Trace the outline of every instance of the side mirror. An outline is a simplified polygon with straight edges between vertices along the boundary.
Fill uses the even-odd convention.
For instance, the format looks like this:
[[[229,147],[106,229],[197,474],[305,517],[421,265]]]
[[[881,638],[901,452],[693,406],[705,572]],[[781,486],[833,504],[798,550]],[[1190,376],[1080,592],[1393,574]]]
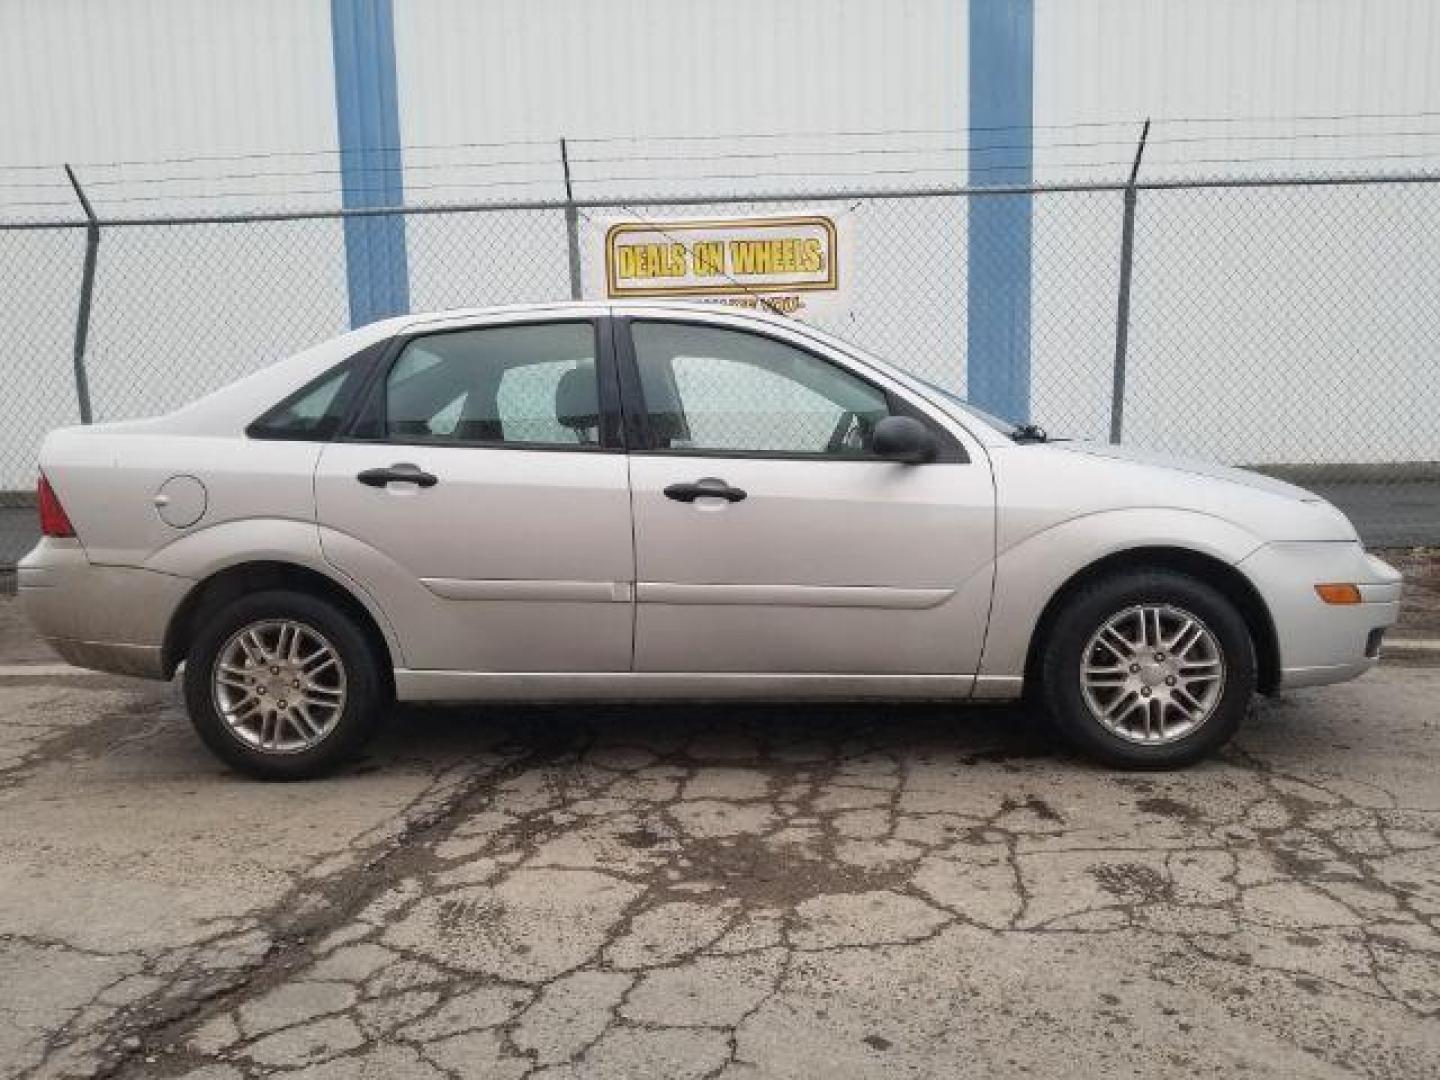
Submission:
[[[918,464],[930,461],[936,456],[936,443],[930,431],[919,421],[912,417],[900,415],[885,417],[874,426],[872,437],[872,449],[880,457],[909,464]]]

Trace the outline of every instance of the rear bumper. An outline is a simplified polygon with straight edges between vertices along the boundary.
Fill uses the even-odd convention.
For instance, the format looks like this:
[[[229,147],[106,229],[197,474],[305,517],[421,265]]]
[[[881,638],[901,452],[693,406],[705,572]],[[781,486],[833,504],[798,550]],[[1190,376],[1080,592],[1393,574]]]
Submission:
[[[78,541],[45,538],[17,566],[17,592],[26,617],[64,660],[78,667],[164,680],[163,645],[170,619],[194,583],[188,579],[138,568],[91,565]]]
[[[1305,542],[1267,544],[1239,564],[1259,590],[1274,621],[1279,652],[1281,689],[1323,685],[1352,679],[1369,670],[1377,662],[1376,633],[1393,625],[1398,619],[1402,575],[1387,564],[1365,552],[1358,543]],[[1330,605],[1321,600],[1315,590],[1316,583],[1343,583],[1358,584],[1363,602],[1351,605]]]

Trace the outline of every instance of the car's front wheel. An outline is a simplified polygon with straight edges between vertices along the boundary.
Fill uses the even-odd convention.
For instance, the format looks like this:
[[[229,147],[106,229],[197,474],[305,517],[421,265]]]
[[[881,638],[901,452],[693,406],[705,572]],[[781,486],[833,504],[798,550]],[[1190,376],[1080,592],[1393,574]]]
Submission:
[[[1064,736],[1079,749],[1108,764],[1136,768],[1169,768],[1191,764],[1231,739],[1248,708],[1256,686],[1256,655],[1246,623],[1233,603],[1208,583],[1168,569],[1132,571],[1100,579],[1082,587],[1056,616],[1043,646],[1039,674],[1042,700]]]
[[[189,715],[200,737],[215,754],[235,769],[263,779],[302,779],[324,774],[358,752],[374,731],[386,701],[386,686],[369,642],[351,617],[326,600],[303,593],[275,590],[237,599],[205,618],[187,656],[184,684]]]

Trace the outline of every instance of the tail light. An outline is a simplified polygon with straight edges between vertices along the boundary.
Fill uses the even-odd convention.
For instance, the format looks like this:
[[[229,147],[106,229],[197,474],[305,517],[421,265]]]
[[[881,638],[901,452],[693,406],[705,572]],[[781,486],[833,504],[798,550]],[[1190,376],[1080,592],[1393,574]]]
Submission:
[[[75,530],[55,492],[46,477],[41,473],[37,487],[37,502],[40,520],[41,531],[44,536],[58,538],[70,538],[75,536]]]

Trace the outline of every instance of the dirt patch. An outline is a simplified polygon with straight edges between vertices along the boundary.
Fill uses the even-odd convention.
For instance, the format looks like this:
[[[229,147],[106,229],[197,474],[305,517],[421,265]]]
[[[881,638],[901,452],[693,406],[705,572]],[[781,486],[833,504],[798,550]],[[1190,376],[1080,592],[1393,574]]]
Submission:
[[[684,882],[723,887],[726,895],[737,897],[752,906],[791,908],[816,897],[842,893],[859,893],[893,888],[905,882],[909,872],[906,868],[868,870],[842,863],[824,854],[793,847],[781,847],[750,835],[719,839],[688,839],[685,843],[686,868]]]
[[[1090,872],[1104,891],[1128,903],[1156,903],[1169,901],[1171,897],[1171,885],[1156,869],[1144,863],[1124,863],[1104,864],[1092,867]]]
[[[1064,817],[1042,798],[1031,794],[1023,801],[1008,797],[1003,800],[1001,808],[1002,815],[1021,810],[1027,811],[1042,821],[1054,823],[1063,823]]]
[[[1399,624],[1392,633],[1402,636],[1423,637],[1440,637],[1440,548],[1405,548],[1401,549],[1380,549],[1374,553],[1401,571],[1405,576]]]
[[[35,633],[24,616],[17,598],[13,594],[0,591],[0,665],[37,662],[46,663],[58,662],[58,657]]]
[[[1198,823],[1204,817],[1192,806],[1171,798],[1161,796],[1141,799],[1136,802],[1137,809],[1145,813],[1167,818],[1186,824]]]

